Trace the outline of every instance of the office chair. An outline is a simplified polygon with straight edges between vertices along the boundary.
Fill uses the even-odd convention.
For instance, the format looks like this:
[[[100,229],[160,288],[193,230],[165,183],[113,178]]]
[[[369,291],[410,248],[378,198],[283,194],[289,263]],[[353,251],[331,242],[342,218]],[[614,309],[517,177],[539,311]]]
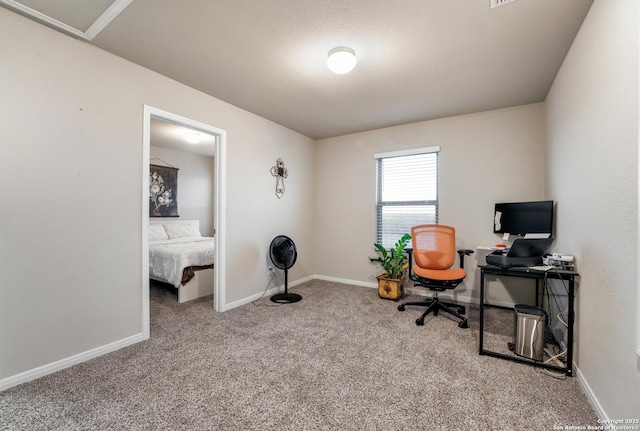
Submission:
[[[443,302],[439,300],[438,293],[448,289],[452,289],[462,282],[466,276],[464,268],[464,256],[472,254],[473,250],[458,250],[460,261],[460,268],[452,268],[455,262],[455,231],[453,227],[435,224],[413,226],[411,230],[412,240],[412,248],[404,249],[408,254],[408,268],[409,278],[414,282],[414,286],[421,286],[434,291],[434,297],[423,301],[407,302],[398,306],[398,311],[404,311],[406,305],[419,305],[428,307],[424,313],[416,320],[416,324],[420,326],[424,325],[425,316],[432,312],[436,317],[439,311],[444,311],[462,320],[458,325],[461,328],[468,328],[468,323],[465,317],[465,307],[457,304]],[[411,261],[415,259],[415,267]]]

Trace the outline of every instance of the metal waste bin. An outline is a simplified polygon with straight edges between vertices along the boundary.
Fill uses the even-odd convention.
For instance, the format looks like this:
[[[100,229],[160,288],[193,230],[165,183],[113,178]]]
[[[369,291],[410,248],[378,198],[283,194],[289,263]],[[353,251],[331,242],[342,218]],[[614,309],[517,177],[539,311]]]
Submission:
[[[514,353],[520,356],[539,361],[543,360],[544,336],[544,331],[547,312],[538,307],[529,305],[517,304],[515,307],[516,328],[515,333],[515,344]]]

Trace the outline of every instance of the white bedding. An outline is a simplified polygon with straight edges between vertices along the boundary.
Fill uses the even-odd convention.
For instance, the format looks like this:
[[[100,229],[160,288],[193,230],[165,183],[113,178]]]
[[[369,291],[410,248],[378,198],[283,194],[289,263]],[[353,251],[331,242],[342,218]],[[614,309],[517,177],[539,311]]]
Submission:
[[[184,269],[191,266],[199,266],[212,265],[214,262],[214,239],[211,237],[183,237],[182,238],[154,241],[149,241],[149,273],[150,277],[166,281],[177,288],[181,287],[180,286]]]

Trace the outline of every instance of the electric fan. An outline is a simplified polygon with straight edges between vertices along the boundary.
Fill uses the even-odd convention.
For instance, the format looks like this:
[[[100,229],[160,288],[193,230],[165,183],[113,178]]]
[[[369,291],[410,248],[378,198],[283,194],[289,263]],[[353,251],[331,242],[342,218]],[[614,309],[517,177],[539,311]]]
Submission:
[[[288,292],[288,271],[294,264],[297,258],[297,250],[294,242],[288,236],[281,235],[274,238],[271,242],[269,252],[270,258],[276,268],[284,270],[285,278],[285,289],[284,293],[279,293],[272,296],[271,301],[278,303],[291,303],[300,301],[303,298],[297,294]]]

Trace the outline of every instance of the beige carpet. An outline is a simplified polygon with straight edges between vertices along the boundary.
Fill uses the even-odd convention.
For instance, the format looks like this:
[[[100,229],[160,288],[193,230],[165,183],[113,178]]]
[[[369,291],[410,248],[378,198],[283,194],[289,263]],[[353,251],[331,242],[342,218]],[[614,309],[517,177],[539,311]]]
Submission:
[[[0,429],[7,430],[551,430],[556,425],[595,425],[598,420],[576,378],[556,379],[531,366],[478,355],[478,309],[468,305],[469,329],[458,329],[457,322],[443,315],[428,317],[423,328],[414,323],[420,311],[412,306],[399,313],[396,302],[379,299],[376,290],[315,280],[291,290],[304,296],[300,303],[277,305],[265,299],[220,314],[213,311],[210,297],[179,305],[172,293],[153,287],[151,295],[151,339],[0,393]],[[487,315],[489,331],[510,333],[495,322],[513,323],[511,319]]]

